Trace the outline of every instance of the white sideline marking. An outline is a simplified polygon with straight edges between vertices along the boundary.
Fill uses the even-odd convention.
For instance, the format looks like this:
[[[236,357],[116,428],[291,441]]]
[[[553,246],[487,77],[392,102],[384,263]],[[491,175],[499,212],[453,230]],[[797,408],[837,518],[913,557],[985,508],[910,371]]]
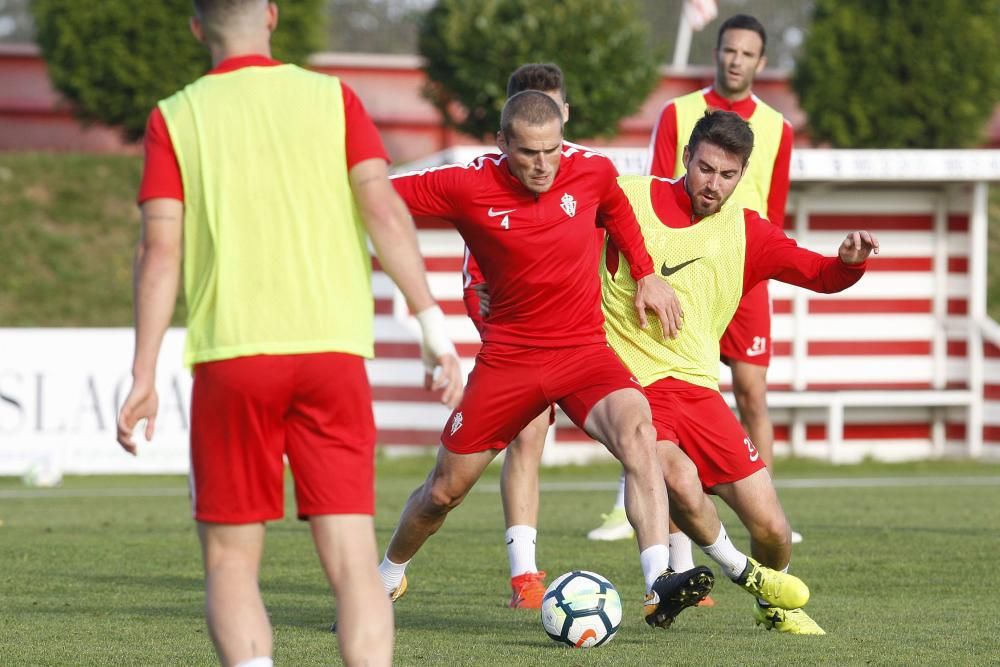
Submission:
[[[932,486],[940,487],[959,486],[1000,486],[1000,476],[953,476],[928,477],[916,476],[914,477],[823,478],[779,479],[775,481],[775,487],[780,488],[814,489],[897,487]],[[553,482],[540,484],[541,490],[551,492],[600,490],[618,490],[618,481],[613,482]],[[500,489],[498,485],[491,485],[496,490]]]
[[[928,486],[941,487],[964,486],[1000,486],[1000,476],[941,476],[935,477],[915,476],[909,477],[814,478],[780,479],[776,481],[777,488],[812,489],[902,487]],[[187,497],[188,487],[173,487],[122,487],[110,489],[0,489],[0,499],[33,499],[37,498],[56,499],[98,498],[173,497]],[[543,482],[540,486],[542,492],[615,491],[618,486],[618,481],[589,482]],[[473,488],[474,492],[499,493],[499,485],[495,483],[482,483]]]
[[[188,487],[152,487],[148,488],[134,487],[122,487],[110,489],[72,489],[52,488],[44,489],[40,488],[22,489],[0,489],[0,499],[32,499],[36,498],[59,499],[94,498],[124,498],[147,497],[175,497],[188,495]]]

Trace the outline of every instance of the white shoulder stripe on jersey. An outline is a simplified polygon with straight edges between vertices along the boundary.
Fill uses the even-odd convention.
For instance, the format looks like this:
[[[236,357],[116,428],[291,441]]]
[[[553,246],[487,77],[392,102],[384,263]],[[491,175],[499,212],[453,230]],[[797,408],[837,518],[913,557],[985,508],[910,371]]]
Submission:
[[[600,157],[610,161],[611,159],[605,154],[592,148],[564,140],[563,143],[564,148],[561,154],[565,157],[569,157],[577,153],[582,153],[583,158]]]
[[[409,176],[420,175],[436,171],[448,169],[470,169],[480,170],[489,162],[498,166],[508,157],[503,154],[489,154],[480,156],[465,164],[457,163],[448,164],[390,175],[390,179]]]

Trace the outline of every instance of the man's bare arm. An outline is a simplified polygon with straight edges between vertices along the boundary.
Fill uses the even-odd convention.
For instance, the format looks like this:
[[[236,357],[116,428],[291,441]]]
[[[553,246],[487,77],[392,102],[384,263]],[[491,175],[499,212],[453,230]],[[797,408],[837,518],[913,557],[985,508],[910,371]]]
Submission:
[[[135,254],[133,287],[135,328],[135,349],[132,368],[133,384],[119,415],[117,440],[129,453],[136,454],[136,445],[131,432],[140,419],[147,419],[145,437],[150,440],[154,433],[158,402],[155,389],[156,365],[163,338],[172,318],[177,295],[181,269],[183,238],[183,203],[175,199],[157,198],[142,203],[142,232]]]

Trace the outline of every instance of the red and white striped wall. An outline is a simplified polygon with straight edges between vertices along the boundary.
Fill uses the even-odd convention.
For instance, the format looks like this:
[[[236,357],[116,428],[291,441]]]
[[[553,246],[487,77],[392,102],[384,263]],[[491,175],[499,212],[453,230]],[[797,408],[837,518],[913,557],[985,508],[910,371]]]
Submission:
[[[787,228],[802,246],[833,255],[847,231],[867,229],[877,233],[883,250],[860,283],[840,295],[818,295],[772,281],[774,358],[769,373],[778,452],[793,448],[797,454],[847,461],[867,456],[894,459],[966,454],[1000,459],[1000,328],[985,316],[986,183],[1000,179],[1000,151],[849,151],[799,150],[794,153]],[[388,446],[435,445],[449,412],[421,388],[422,375],[415,329],[397,292],[375,263],[377,358],[370,363],[381,443]],[[451,228],[423,227],[419,234],[433,292],[441,302],[468,371],[479,345],[477,333],[465,316],[461,298],[462,240]],[[562,418],[545,455],[548,461],[581,460],[604,455],[603,449]],[[780,407],[784,403],[800,405],[810,394],[826,398],[829,391],[878,392],[880,406],[846,404],[841,430],[824,406]],[[645,158],[642,149],[608,150],[624,174],[643,171]],[[418,166],[467,161],[480,152],[469,148],[423,160]],[[956,397],[969,396],[957,405],[933,406],[933,396]],[[723,366],[723,390],[729,390],[729,373]]]

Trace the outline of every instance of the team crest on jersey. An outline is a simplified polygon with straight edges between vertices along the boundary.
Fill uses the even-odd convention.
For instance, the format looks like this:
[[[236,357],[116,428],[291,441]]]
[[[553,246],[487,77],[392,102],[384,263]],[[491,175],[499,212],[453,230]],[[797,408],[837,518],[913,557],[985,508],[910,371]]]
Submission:
[[[456,412],[452,420],[450,431],[450,435],[454,435],[463,425],[463,412]]]
[[[561,199],[561,208],[571,217],[575,216],[577,204],[576,200],[568,193],[564,193]]]

